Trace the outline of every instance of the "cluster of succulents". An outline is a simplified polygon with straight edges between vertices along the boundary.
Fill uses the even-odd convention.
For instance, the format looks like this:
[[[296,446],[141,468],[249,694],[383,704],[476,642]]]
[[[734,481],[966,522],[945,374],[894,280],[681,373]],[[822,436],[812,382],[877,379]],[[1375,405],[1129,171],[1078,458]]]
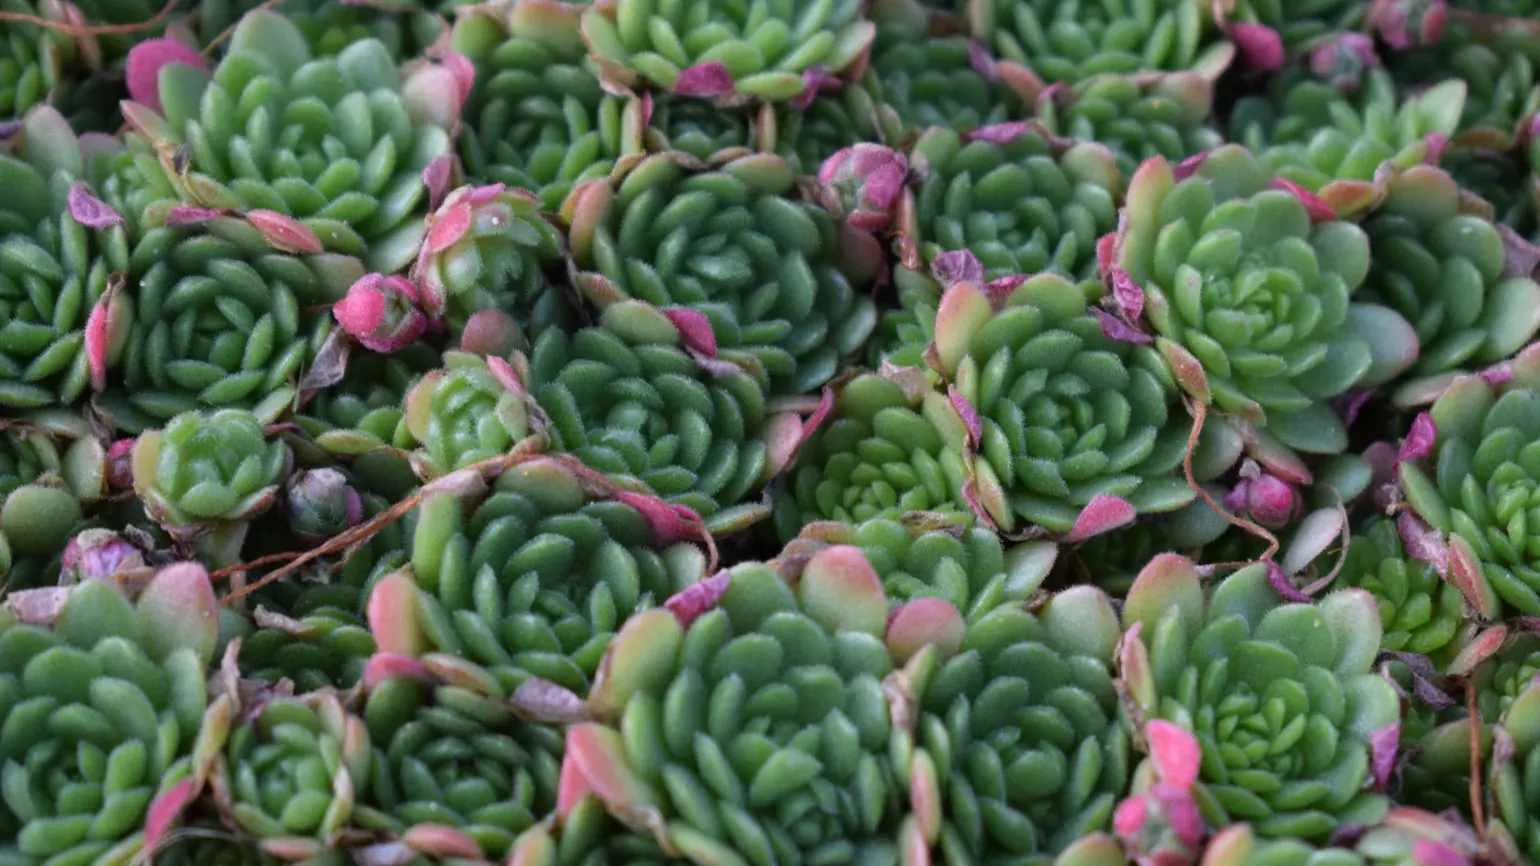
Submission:
[[[1540,82],[1540,4],[1530,0],[388,0],[0,0],[0,866],[605,866],[927,866],[1507,866],[1540,861]]]

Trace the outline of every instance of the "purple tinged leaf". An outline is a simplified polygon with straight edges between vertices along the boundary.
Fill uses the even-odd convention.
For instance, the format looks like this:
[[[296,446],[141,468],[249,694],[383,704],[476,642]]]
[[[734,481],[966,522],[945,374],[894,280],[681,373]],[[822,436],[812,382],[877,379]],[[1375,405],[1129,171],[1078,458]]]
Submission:
[[[1075,543],[1132,523],[1137,516],[1137,512],[1131,504],[1122,498],[1107,494],[1098,494],[1090,500],[1077,517],[1071,530],[1065,537],[1066,542]]]
[[[1181,161],[1172,170],[1175,181],[1180,182],[1194,175],[1207,159],[1209,155],[1209,151],[1204,151]]]
[[[999,527],[994,518],[982,502],[979,496],[978,484],[975,480],[970,478],[962,486],[962,494],[965,501],[973,512],[975,516],[983,526],[993,532],[999,532]]]
[[[964,137],[967,142],[984,141],[997,144],[1007,144],[1018,138],[1033,126],[1030,121],[1013,121],[983,126],[966,133]]]
[[[1093,307],[1089,309],[1098,320],[1103,335],[1110,339],[1138,345],[1145,345],[1153,342],[1154,338],[1098,307]]]
[[[682,628],[688,630],[698,617],[713,609],[725,594],[731,583],[731,574],[724,570],[715,575],[700,581],[675,594],[665,602],[665,606],[679,621]]]
[[[982,41],[976,38],[969,40],[968,53],[970,64],[974,70],[987,81],[993,83],[998,82],[999,76],[996,62]]]
[[[1110,232],[1099,237],[1095,247],[1099,271],[1104,279],[1110,276],[1116,264],[1119,233],[1115,232]],[[1120,214],[1120,222],[1127,218]]]
[[[714,96],[732,93],[734,88],[733,79],[726,65],[720,59],[691,66],[681,71],[672,90],[673,94],[688,96]]]
[[[1528,241],[1506,224],[1498,223],[1496,227],[1502,240],[1505,254],[1503,276],[1529,278],[1540,264],[1540,247]]]
[[[1363,388],[1350,390],[1330,400],[1330,404],[1333,409],[1343,420],[1345,426],[1351,427],[1355,422],[1363,407],[1371,400],[1374,395],[1373,389]]]
[[[1167,782],[1157,782],[1151,789],[1151,795],[1160,803],[1168,824],[1184,845],[1191,849],[1196,849],[1201,843],[1207,828],[1200,811],[1189,789],[1180,787]]]
[[[175,205],[168,210],[165,219],[165,225],[169,227],[179,227],[205,224],[218,217],[226,216],[235,212],[227,208],[204,208],[188,205]]]
[[[67,205],[70,215],[76,222],[85,227],[100,230],[116,225],[126,227],[126,219],[114,209],[94,196],[83,181],[76,181],[70,188],[67,195]]]
[[[981,286],[985,280],[985,273],[983,265],[972,252],[966,249],[940,253],[931,263],[931,273],[944,289],[961,282],[966,282]]]
[[[1436,425],[1428,412],[1421,412],[1415,418],[1397,453],[1397,463],[1419,460],[1432,454],[1436,442],[1437,432]]]
[[[415,658],[383,651],[374,653],[368,660],[361,680],[367,690],[388,679],[402,678],[420,682],[433,682],[436,678],[427,666]]]
[[[1144,290],[1136,283],[1122,267],[1115,264],[1111,267],[1112,293],[1123,319],[1131,323],[1137,323],[1141,317],[1146,298]]]
[[[0,122],[0,141],[7,141],[17,135],[21,131],[23,124],[19,118],[14,120]]]
[[[1437,165],[1440,161],[1443,153],[1450,141],[1449,136],[1442,132],[1436,131],[1427,134],[1424,138],[1426,151],[1422,162],[1427,165]]]
[[[571,690],[550,681],[536,677],[531,677],[518,685],[509,698],[509,704],[516,714],[526,720],[544,724],[572,724],[591,720],[585,701]]]
[[[424,184],[429,192],[429,211],[436,211],[442,203],[448,192],[453,162],[451,156],[446,153],[435,158],[424,168],[422,178]]]
[[[1396,517],[1397,529],[1409,556],[1416,560],[1432,565],[1437,573],[1447,577],[1449,565],[1449,553],[1447,545],[1437,531],[1412,512],[1404,509]]]
[[[1462,854],[1445,843],[1426,838],[1416,839],[1412,846],[1411,859],[1418,866],[1470,866],[1471,861]]]
[[[1376,54],[1373,39],[1363,33],[1348,31],[1337,35],[1318,45],[1308,53],[1307,63],[1312,74],[1321,80],[1329,83],[1345,94],[1351,94],[1360,88],[1364,70],[1379,66],[1379,59]]]
[[[955,385],[948,385],[948,397],[951,404],[960,417],[968,435],[968,446],[971,450],[977,448],[982,436],[982,426],[981,419],[975,407],[961,393]]]
[[[685,347],[708,358],[714,358],[717,354],[717,344],[711,324],[705,315],[694,309],[679,307],[660,310],[679,330]]]
[[[188,778],[179,782],[156,797],[150,806],[146,818],[142,850],[152,854],[158,850],[165,836],[198,794],[198,785],[196,779]]]
[[[1272,72],[1283,68],[1285,59],[1283,42],[1278,32],[1266,25],[1250,23],[1232,23],[1228,28],[1230,38],[1235,43],[1244,66],[1251,70],[1261,72]]]
[[[1371,764],[1376,790],[1381,793],[1386,793],[1395,764],[1400,735],[1400,724],[1397,720],[1371,733],[1370,742],[1372,755]]]
[[[1437,687],[1427,678],[1413,674],[1413,687],[1414,695],[1427,706],[1436,710],[1441,710],[1456,706],[1458,702],[1442,690]]]
[[[805,111],[820,94],[839,92],[844,82],[829,72],[828,67],[822,64],[815,64],[803,71],[804,90],[790,102],[791,107],[799,111]]]
[[[264,240],[273,248],[282,252],[297,254],[319,254],[325,250],[316,233],[301,221],[290,216],[266,209],[255,209],[246,213],[246,217],[258,230]]]
[[[1314,222],[1329,222],[1338,219],[1335,210],[1325,201],[1318,196],[1301,186],[1287,179],[1274,177],[1269,184],[1269,188],[1287,192],[1296,197],[1304,206],[1307,213]]]
[[[1271,560],[1266,561],[1268,580],[1269,584],[1282,600],[1292,603],[1310,603],[1312,599],[1296,587],[1281,567]]]
[[[344,298],[333,305],[333,314],[342,329],[370,350],[383,354],[396,352],[413,343],[427,331],[428,317],[422,306],[422,294],[417,285],[402,277],[372,273],[366,275],[353,284]]]

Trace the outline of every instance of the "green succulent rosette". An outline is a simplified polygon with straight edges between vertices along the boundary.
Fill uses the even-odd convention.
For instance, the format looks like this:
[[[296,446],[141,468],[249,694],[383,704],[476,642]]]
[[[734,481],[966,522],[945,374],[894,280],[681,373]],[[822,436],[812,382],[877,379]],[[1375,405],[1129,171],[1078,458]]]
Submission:
[[[789,475],[774,493],[774,521],[783,541],[797,535],[808,522],[820,521],[859,523],[876,518],[897,518],[912,512],[932,512],[960,517],[972,517],[962,491],[968,468],[959,454],[946,450],[942,428],[958,423],[943,394],[907,391],[900,383],[876,374],[861,374],[840,388],[830,420],[803,445]]]
[[[744,155],[713,169],[689,169],[693,161],[681,154],[650,155],[616,183],[595,182],[579,187],[563,206],[579,290],[602,308],[630,298],[662,307],[681,306],[704,314],[716,345],[751,355],[769,376],[770,394],[798,395],[816,391],[865,343],[875,325],[875,309],[865,292],[880,263],[880,249],[837,223],[826,211],[794,194],[794,172],[784,159],[768,154]]]
[[[7,23],[6,40],[0,46],[0,118],[21,118],[36,106],[45,103],[68,103],[68,96],[78,80],[93,66],[102,63],[100,50],[92,36],[72,37],[65,32],[33,21],[12,20]],[[72,3],[59,0],[6,0],[0,7],[0,11],[13,15],[42,20],[54,25],[79,26],[85,23],[81,10]]]
[[[1352,388],[1382,386],[1416,359],[1417,340],[1410,324],[1390,308],[1353,300],[1370,269],[1370,239],[1360,227],[1337,219],[1325,201],[1272,174],[1244,148],[1228,144],[1176,170],[1160,157],[1144,162],[1131,183],[1123,224],[1111,248],[1109,277],[1123,320],[1137,322],[1140,314],[1153,326],[1155,348],[1165,358],[1178,385],[1194,399],[1241,418],[1291,449],[1312,453],[1337,453],[1347,447],[1346,428],[1325,401]]]
[[[901,753],[911,755],[908,771],[913,817],[921,835],[941,856],[979,861],[1048,859],[1092,833],[1109,829],[1115,804],[1130,785],[1129,730],[1120,715],[1111,667],[1121,630],[1109,599],[1094,587],[1076,587],[1053,596],[1034,614],[1017,602],[998,607],[962,630],[960,620],[943,632],[936,623],[957,612],[940,601],[912,602],[896,612],[889,632],[905,628],[907,621],[930,613],[930,646],[920,653],[934,653],[939,662],[914,691],[917,713],[914,731],[900,733]]]
[[[766,106],[756,110],[734,107],[724,107],[695,97],[660,94],[643,94],[641,100],[647,119],[643,140],[649,153],[681,152],[707,163],[725,162],[755,150],[765,150],[766,125],[774,121],[775,113]]]
[[[775,102],[797,98],[812,86],[804,76],[822,73],[858,75],[875,33],[875,26],[863,18],[859,0],[778,0],[766,3],[732,2],[705,6],[678,0],[601,0],[581,16],[582,37],[601,74],[628,88],[645,86],[690,96],[736,96]]]
[[[1088,297],[1101,294],[1094,285],[1096,240],[1115,229],[1123,182],[1111,151],[1104,144],[1056,139],[1036,122],[1015,122],[980,128],[966,135],[944,128],[931,128],[921,135],[910,158],[917,181],[911,183],[899,203],[896,217],[900,266],[894,273],[899,285],[932,279],[927,272],[942,254],[966,250],[983,263],[986,280],[1051,271],[1083,283]]]
[[[444,367],[422,376],[405,396],[402,424],[419,447],[410,458],[419,477],[429,480],[509,452],[531,434],[530,402],[518,369],[501,358],[454,351],[444,354]]]
[[[518,694],[510,695],[458,659],[443,656],[404,666],[381,657],[375,665],[384,676],[370,690],[362,713],[373,748],[366,783],[358,786],[353,822],[360,829],[390,834],[391,841],[381,842],[381,856],[406,856],[406,862],[500,862],[518,836],[555,808],[562,748],[561,733],[553,726],[526,721],[519,714],[533,705]],[[372,847],[363,847],[358,853],[369,855]]]
[[[904,279],[895,286],[893,304],[885,304],[879,308],[878,321],[872,338],[867,347],[866,362],[869,368],[881,370],[884,362],[903,367],[915,367],[923,365],[925,351],[934,337],[935,318],[941,295],[940,285],[932,280]]]
[[[351,44],[336,57],[315,59],[298,28],[274,11],[261,10],[245,16],[230,38],[228,53],[211,74],[177,61],[160,66],[157,87],[124,106],[131,127],[129,151],[156,159],[138,161],[140,174],[160,173],[154,185],[171,188],[177,201],[200,208],[271,211],[300,221],[316,244],[328,251],[366,258],[371,269],[389,274],[403,269],[423,237],[423,219],[430,203],[422,172],[453,149],[449,131],[457,121],[471,69],[463,65],[421,65],[404,72],[383,44],[372,39]],[[126,214],[134,222],[143,218],[138,212]]]
[[[883,687],[902,688],[893,658],[935,626],[960,631],[960,616],[948,607],[950,619],[927,617],[900,629],[890,629],[888,603],[876,574],[856,548],[835,545],[810,557],[791,582],[764,564],[744,563],[627,622],[611,646],[587,707],[596,719],[567,730],[563,793],[597,796],[620,823],[658,838],[661,847],[696,862],[896,862],[895,835],[910,770],[894,737],[902,737]],[[936,653],[923,653],[933,667]]]
[[[893,119],[885,114],[868,90],[855,86],[846,86],[831,94],[821,95],[807,103],[797,102],[762,111],[758,142],[763,148],[783,157],[796,175],[814,175],[827,159],[845,148],[864,142],[899,138],[902,132]],[[767,125],[763,120],[767,116],[771,119]]]
[[[348,45],[368,39],[377,39],[396,57],[408,56],[433,43],[445,28],[444,20],[430,11],[438,3],[417,3],[410,0],[392,0],[371,7],[359,8],[334,0],[289,0],[283,4],[283,15],[298,29],[316,57],[331,57],[340,54]],[[212,0],[198,4],[191,22],[199,43],[205,45],[239,23],[240,19],[261,5],[253,0]],[[137,3],[146,7],[138,21],[153,13],[155,8]],[[118,4],[127,5],[125,0],[117,0]]]
[[[517,465],[500,477],[495,491],[466,516],[459,501],[446,494],[430,495],[420,506],[405,568],[374,581],[366,614],[380,650],[414,657],[432,651],[462,657],[482,666],[509,692],[534,676],[583,695],[589,691],[605,651],[623,622],[700,580],[706,572],[705,556],[692,541],[701,537],[699,526],[650,496],[616,490],[599,496],[590,471],[566,459],[545,457]]]
[[[111,581],[89,580],[70,590],[50,629],[20,622],[8,611],[0,616],[0,697],[6,723],[0,729],[0,856],[9,862],[37,866],[47,863],[118,863],[155,850],[166,827],[210,747],[201,738],[205,707],[205,669],[215,649],[216,600],[206,571],[195,563],[181,563],[159,571],[133,602]]]
[[[958,0],[957,5],[965,8],[970,34],[984,42],[1001,64],[1000,74],[1020,92],[1036,92],[1052,82],[1075,84],[1100,74],[1127,74],[1152,71],[1196,71],[1209,80],[1215,80],[1230,64],[1237,50],[1216,25],[1208,6],[1196,0],[1152,0],[1135,11],[1121,3],[1060,3],[1049,0]]]
[[[1194,491],[1173,472],[1182,464],[1190,424],[1170,417],[1177,395],[1176,384],[1153,346],[1110,337],[1078,287],[1054,273],[987,287],[968,279],[953,284],[942,298],[936,325],[933,364],[948,382],[948,396],[959,420],[950,426],[949,449],[960,451],[976,486],[979,505],[996,526],[1009,533],[1021,521],[1080,540],[1130,521],[1135,514],[1171,512],[1193,501]]]
[[[1535,63],[1540,60],[1540,53],[1534,50],[1533,37],[1516,33],[1518,40],[1501,33],[1484,33],[1482,27],[1460,15],[1453,15],[1441,37],[1428,47],[1416,50],[1391,52],[1386,58],[1388,69],[1403,87],[1417,88],[1429,86],[1452,77],[1465,81],[1468,91],[1459,126],[1462,132],[1477,132],[1477,138],[1506,149],[1518,134],[1521,121],[1533,115],[1540,106],[1540,89],[1536,88]]]
[[[1421,349],[1410,372],[1415,379],[1403,386],[1401,394],[1434,393],[1462,370],[1483,368],[1508,359],[1531,341],[1540,325],[1540,290],[1526,265],[1510,255],[1512,247],[1523,243],[1509,230],[1465,208],[1463,192],[1449,175],[1433,167],[1417,166],[1389,179],[1385,201],[1363,225],[1371,240],[1372,259],[1363,294],[1365,300],[1375,301],[1398,310],[1415,328]]]
[[[1355,531],[1337,585],[1364,589],[1374,596],[1383,628],[1382,647],[1389,651],[1415,653],[1446,663],[1462,645],[1465,622],[1463,609],[1464,599],[1457,587],[1443,579],[1433,564],[1410,557],[1393,521],[1376,517]]]
[[[1205,597],[1194,563],[1179,555],[1161,554],[1143,570],[1131,588],[1121,612],[1126,632],[1118,652],[1119,671],[1127,696],[1124,707],[1135,719],[1166,719],[1194,733],[1202,751],[1193,797],[1207,825],[1217,828],[1248,821],[1258,836],[1269,839],[1293,837],[1312,843],[1323,843],[1341,826],[1373,824],[1388,810],[1381,773],[1393,756],[1401,711],[1395,688],[1371,670],[1380,649],[1381,630],[1373,596],[1360,589],[1339,590],[1315,602],[1285,602],[1269,580],[1267,563],[1250,564],[1222,580]]]
[[[1540,469],[1532,455],[1539,451],[1533,444],[1540,432],[1540,418],[1532,408],[1540,404],[1540,357],[1527,350],[1504,369],[1512,377],[1496,385],[1475,374],[1454,380],[1426,414],[1418,416],[1402,449],[1397,471],[1404,500],[1423,525],[1414,537],[1428,548],[1426,555],[1447,562],[1447,578],[1460,588],[1479,620],[1497,620],[1508,607],[1526,616],[1540,615],[1540,543],[1530,542],[1529,514],[1540,505],[1540,493],[1535,493]]]
[[[520,0],[471,8],[457,15],[450,44],[474,63],[478,79],[464,110],[467,120],[458,145],[466,176],[481,184],[496,182],[538,193],[543,209],[554,212],[575,184],[609,175],[620,157],[641,152],[645,112],[644,102],[607,97],[587,57],[578,26],[584,6],[555,0]]]
[[[1212,83],[1193,72],[1134,76],[1100,75],[1077,85],[1044,93],[1037,102],[1037,116],[1052,133],[1085,142],[1101,142],[1112,149],[1119,173],[1130,178],[1142,161],[1158,155],[1176,163],[1220,145],[1224,138],[1208,124],[1213,102]]]

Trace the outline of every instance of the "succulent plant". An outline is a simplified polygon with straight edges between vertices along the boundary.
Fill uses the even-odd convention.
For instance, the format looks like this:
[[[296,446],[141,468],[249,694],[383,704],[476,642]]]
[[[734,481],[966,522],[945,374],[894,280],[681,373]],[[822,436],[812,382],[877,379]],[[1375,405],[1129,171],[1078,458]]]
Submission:
[[[1038,116],[1050,131],[1083,142],[1099,142],[1111,148],[1122,176],[1131,176],[1142,160],[1158,155],[1177,162],[1220,145],[1223,137],[1207,123],[1212,107],[1212,84],[1195,73],[1174,73],[1162,75],[1130,76],[1103,75],[1092,78],[1072,87],[1045,92],[1038,101]]]
[[[1217,829],[1245,820],[1264,838],[1294,837],[1322,843],[1341,826],[1372,823],[1384,815],[1389,801],[1374,789],[1388,749],[1393,753],[1400,714],[1399,700],[1391,684],[1369,671],[1380,649],[1381,630],[1373,596],[1360,589],[1340,590],[1316,602],[1284,602],[1269,581],[1267,564],[1248,565],[1218,583],[1206,598],[1191,560],[1164,553],[1151,561],[1132,586],[1122,612],[1126,633],[1118,652],[1119,672],[1130,696],[1124,707],[1138,719],[1166,719],[1196,734],[1202,753],[1195,797],[1206,823]]]
[[[1104,144],[1085,142],[1068,144],[1053,140],[1040,126],[1019,122],[978,129],[966,136],[940,127],[922,133],[911,159],[923,179],[911,185],[899,206],[900,264],[895,276],[901,286],[908,280],[928,279],[924,272],[944,253],[966,250],[983,263],[986,280],[1050,270],[1088,283],[1095,277],[1095,240],[1116,227],[1117,203],[1123,187],[1112,153]]]
[[[858,351],[872,331],[876,313],[863,291],[875,273],[880,251],[848,241],[827,212],[793,195],[794,173],[784,160],[768,154],[744,155],[711,170],[691,171],[679,154],[657,154],[644,159],[617,183],[592,182],[579,187],[563,206],[581,291],[602,308],[624,299],[642,300],[660,307],[682,306],[704,314],[716,346],[749,353],[768,373],[773,394],[797,395],[815,391],[834,376],[841,361]]]
[[[943,296],[937,318],[933,357],[938,370],[950,383],[947,395],[963,423],[953,423],[948,448],[963,450],[982,510],[1001,528],[1010,532],[1020,519],[1055,533],[1070,533],[1077,541],[1127,522],[1136,514],[1175,511],[1192,500],[1195,492],[1172,472],[1181,464],[1190,424],[1168,422],[1177,387],[1154,348],[1109,337],[1079,289],[1060,275],[1046,274],[1028,278],[1011,289],[994,292],[968,279],[952,285]]]
[[[359,828],[391,832],[408,857],[461,858],[475,863],[503,857],[517,836],[554,808],[562,749],[561,734],[553,728],[522,721],[507,701],[506,693],[477,691],[465,685],[437,682],[427,686],[400,678],[389,678],[374,686],[363,709],[373,752],[367,785],[359,787],[353,820]]]
[[[1396,471],[1406,503],[1424,524],[1423,532],[1411,533],[1425,554],[1447,563],[1448,577],[1460,589],[1478,617],[1496,620],[1507,605],[1528,616],[1540,615],[1540,571],[1527,528],[1536,486],[1531,444],[1540,432],[1540,418],[1533,417],[1532,407],[1540,404],[1540,359],[1533,350],[1522,354],[1511,365],[1511,380],[1495,385],[1478,376],[1461,377],[1452,383],[1413,428]]]
[[[1468,94],[1460,122],[1461,131],[1481,131],[1482,137],[1505,146],[1519,131],[1519,123],[1540,109],[1540,89],[1536,89],[1535,63],[1538,58],[1514,45],[1489,44],[1465,26],[1451,26],[1448,33],[1431,48],[1419,51],[1400,52],[1390,55],[1387,64],[1400,82],[1410,86],[1429,85],[1453,76],[1467,83]]]
[[[1540,688],[1534,681],[1535,667],[1532,661],[1523,672],[1529,675],[1510,680],[1515,692],[1502,708],[1498,723],[1512,745],[1512,754],[1503,762],[1493,761],[1490,768],[1489,787],[1495,806],[1493,820],[1512,841],[1523,856],[1532,859],[1540,855],[1540,827],[1535,818],[1540,805],[1540,733]],[[1511,669],[1499,670],[1498,677],[1522,673]]]
[[[568,464],[547,458],[512,468],[498,483],[499,490],[465,516],[458,501],[443,493],[427,497],[420,507],[409,557],[411,569],[382,577],[371,592],[367,614],[380,649],[410,656],[432,650],[464,657],[484,667],[509,691],[534,676],[586,695],[605,651],[621,623],[702,579],[706,567],[702,552],[687,541],[689,527],[662,525],[675,513],[648,497],[618,491],[611,499],[586,495],[583,478]]]
[[[169,184],[180,202],[198,207],[272,211],[301,221],[306,242],[329,251],[366,257],[371,269],[391,274],[407,263],[422,237],[421,219],[429,203],[422,170],[452,150],[450,135],[469,84],[469,66],[422,65],[404,75],[385,46],[373,38],[350,45],[335,58],[314,59],[299,29],[274,11],[261,10],[245,16],[230,38],[228,53],[212,74],[181,62],[168,62],[129,90],[136,100],[124,107],[133,130],[129,150],[159,156],[157,184]],[[141,172],[154,174],[156,164],[140,165]]]
[[[793,583],[763,564],[744,563],[675,599],[669,606],[630,618],[612,644],[587,706],[597,721],[572,726],[567,733],[562,807],[589,793],[602,800],[613,817],[636,830],[653,832],[662,845],[701,862],[778,862],[783,859],[893,862],[894,825],[906,778],[921,770],[896,765],[889,745],[896,729],[882,685],[894,672],[895,646],[918,648],[941,618],[924,616],[901,628],[890,629],[888,603],[875,573],[856,548],[835,545],[810,557]]]
[[[1421,347],[1411,373],[1420,378],[1434,376],[1441,382],[1458,370],[1484,367],[1509,358],[1530,342],[1540,326],[1540,289],[1524,265],[1509,261],[1510,233],[1462,207],[1462,192],[1448,173],[1418,165],[1388,181],[1386,200],[1363,225],[1371,240],[1372,261],[1362,296],[1398,310],[1414,326]]]
[[[752,112],[741,108],[717,106],[710,102],[693,97],[661,94],[643,94],[643,106],[650,105],[644,139],[648,151],[652,153],[674,151],[685,153],[703,162],[722,159],[729,154],[741,155],[749,150],[762,150],[763,118],[775,114],[762,111]]]
[[[916,820],[928,842],[954,857],[962,853],[978,860],[1056,854],[1085,835],[1110,828],[1115,802],[1129,784],[1129,733],[1121,718],[1110,668],[1121,631],[1109,600],[1095,587],[1076,587],[1053,596],[1034,616],[1019,604],[1004,604],[962,629],[960,619],[932,639],[939,665],[915,696],[919,708],[908,773]],[[913,602],[897,611],[890,633],[904,625],[905,616],[918,618],[923,602]],[[919,803],[940,811],[938,825]],[[932,603],[931,607],[956,617],[955,609]]]
[[[1457,587],[1443,579],[1433,564],[1415,560],[1409,556],[1392,520],[1377,517],[1354,532],[1338,585],[1367,590],[1374,596],[1383,628],[1382,647],[1387,651],[1416,653],[1446,662],[1461,645],[1464,628],[1463,597]]]
[[[965,5],[971,34],[985,41],[1002,64],[1001,75],[1021,89],[1023,85],[1039,91],[1045,83],[1077,83],[1099,74],[1126,74],[1149,71],[1197,71],[1211,81],[1228,67],[1237,50],[1216,27],[1208,8],[1194,0],[1155,0],[1133,14],[1125,4],[1110,2],[1062,4],[1047,0],[967,0]]]
[[[1225,21],[1244,59],[1253,60],[1260,44],[1270,38],[1258,32],[1263,28],[1273,31],[1280,61],[1287,55],[1297,54],[1332,32],[1362,29],[1367,4],[1346,0],[1306,0],[1302,3],[1285,0],[1239,0],[1226,4]]]
[[[493,357],[483,357],[461,352],[449,352],[444,355],[445,366],[421,377],[406,396],[404,424],[421,447],[413,460],[419,477],[430,479],[506,453],[531,433],[529,399],[515,369],[506,361]]]
[[[12,19],[7,26],[7,38],[0,50],[0,118],[21,118],[37,105],[56,101],[65,103],[70,92],[86,70],[101,63],[100,49],[90,35],[75,38],[60,29],[43,24],[80,26],[86,22],[81,11],[75,4],[61,0],[5,0],[0,9],[12,16],[27,16],[35,21]]]
[[[776,491],[774,511],[776,527],[784,540],[796,535],[806,523],[821,519],[855,524],[879,517],[898,518],[910,512],[934,512],[959,516],[972,516],[962,493],[967,470],[960,454],[945,450],[942,429],[957,422],[944,396],[938,393],[908,394],[900,384],[875,374],[861,374],[840,388],[831,420],[804,445],[786,483]]]
[[[582,37],[601,73],[628,87],[643,85],[692,96],[739,95],[773,101],[785,101],[803,94],[821,74],[858,74],[875,33],[875,26],[861,17],[861,4],[852,0],[817,2],[810,0],[779,0],[758,4],[740,2],[703,6],[672,0],[656,4],[625,0],[599,3],[581,16]]]
[[[860,144],[897,138],[902,132],[896,122],[875,100],[866,88],[846,86],[834,93],[820,95],[804,105],[801,101],[763,109],[757,116],[756,142],[760,147],[781,156],[797,175],[815,174],[819,166],[835,153]]]
[[[1416,360],[1417,340],[1409,324],[1391,309],[1352,300],[1370,268],[1369,239],[1360,227],[1336,220],[1329,207],[1312,195],[1273,177],[1246,149],[1229,145],[1210,152],[1195,169],[1186,165],[1179,174],[1161,157],[1144,162],[1131,183],[1124,222],[1113,245],[1113,287],[1134,288],[1123,317],[1137,320],[1140,309],[1155,331],[1155,347],[1165,358],[1179,386],[1193,398],[1239,416],[1292,449],[1315,453],[1338,453],[1346,447],[1346,428],[1324,401],[1351,388],[1384,384]]]
[[[111,581],[87,581],[71,589],[51,629],[18,622],[10,612],[0,615],[0,679],[6,722],[0,733],[0,825],[8,829],[0,855],[18,864],[126,862],[142,852],[152,853],[159,840],[146,830],[147,819],[177,799],[171,793],[197,771],[191,757],[199,743],[205,703],[204,669],[215,648],[216,603],[206,571],[195,563],[180,563],[160,570],[133,603]]]

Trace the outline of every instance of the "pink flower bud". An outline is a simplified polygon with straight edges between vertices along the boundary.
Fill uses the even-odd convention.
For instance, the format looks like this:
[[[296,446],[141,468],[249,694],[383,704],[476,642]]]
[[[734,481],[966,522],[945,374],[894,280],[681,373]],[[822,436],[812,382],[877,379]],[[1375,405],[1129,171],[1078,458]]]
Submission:
[[[868,143],[859,143],[843,149],[826,160],[819,172],[819,183],[836,194],[852,226],[869,231],[879,231],[886,228],[890,221],[892,211],[902,193],[908,173],[907,158],[901,153],[885,146]]]
[[[116,532],[104,529],[86,529],[70,540],[63,551],[61,566],[61,583],[69,584],[92,580],[108,580],[119,574],[146,567],[142,552]]]
[[[333,313],[342,329],[369,349],[384,354],[395,352],[417,340],[427,329],[428,317],[421,307],[421,295],[416,285],[404,278],[371,273],[358,280],[343,299],[334,305]]]

